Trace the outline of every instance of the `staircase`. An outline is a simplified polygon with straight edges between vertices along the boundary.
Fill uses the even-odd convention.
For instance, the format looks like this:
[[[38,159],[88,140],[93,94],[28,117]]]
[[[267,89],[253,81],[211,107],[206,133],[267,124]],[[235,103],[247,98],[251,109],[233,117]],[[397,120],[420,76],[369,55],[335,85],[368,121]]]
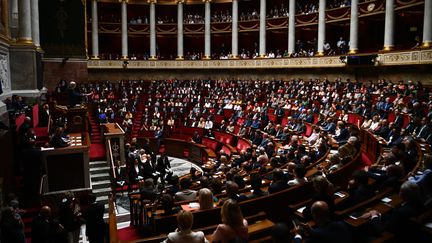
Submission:
[[[108,197],[111,191],[111,182],[110,177],[111,179],[110,172],[109,174],[110,167],[108,166],[106,161],[94,161],[90,162],[90,173],[91,185],[93,194],[97,197],[97,201],[105,204],[106,206],[108,203]]]
[[[90,113],[89,117],[90,123],[91,134],[90,138],[91,142],[90,149],[90,160],[93,161],[101,160],[105,160],[106,158],[105,146],[102,140],[102,136],[100,126],[96,116],[95,118],[94,115]]]

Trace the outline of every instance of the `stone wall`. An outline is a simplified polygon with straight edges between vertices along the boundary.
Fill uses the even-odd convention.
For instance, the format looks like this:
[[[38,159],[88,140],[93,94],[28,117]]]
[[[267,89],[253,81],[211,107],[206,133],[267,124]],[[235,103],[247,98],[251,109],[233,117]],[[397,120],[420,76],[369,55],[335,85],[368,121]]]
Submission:
[[[44,59],[43,63],[44,69],[44,86],[51,90],[56,87],[57,84],[60,79],[69,80],[75,80],[79,82],[86,82],[88,77],[87,70],[87,60],[83,59],[71,59],[53,58],[48,59]]]

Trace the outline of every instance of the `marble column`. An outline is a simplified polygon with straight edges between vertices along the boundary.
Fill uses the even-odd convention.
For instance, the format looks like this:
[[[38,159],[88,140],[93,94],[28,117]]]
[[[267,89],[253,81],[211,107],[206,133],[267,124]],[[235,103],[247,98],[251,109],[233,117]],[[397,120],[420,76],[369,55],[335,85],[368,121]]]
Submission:
[[[238,0],[232,0],[232,49],[231,51],[233,60],[238,58]]]
[[[91,59],[99,59],[99,44],[98,25],[98,17],[97,0],[92,0],[92,55]]]
[[[37,49],[41,51],[40,42],[39,21],[39,0],[31,0],[31,24],[32,36],[33,42]]]
[[[260,11],[259,15],[260,19],[259,26],[259,57],[264,58],[266,55],[266,0],[260,0]]]
[[[384,43],[383,51],[389,51],[394,49],[394,25],[395,21],[394,6],[394,0],[386,0],[385,12],[385,16]]]
[[[18,43],[27,44],[32,44],[33,42],[32,38],[31,17],[31,5],[30,0],[20,0],[19,2],[18,0],[19,16],[19,28],[18,39]]]
[[[211,0],[204,0],[205,4],[205,43],[204,58],[202,59],[211,59],[211,4]]]
[[[122,59],[126,60],[127,58],[128,60],[128,41],[127,18],[127,4],[128,0],[121,0],[121,30],[122,50]]]
[[[183,6],[184,0],[178,0],[177,5],[177,58],[175,59],[179,60],[183,60],[184,58],[184,52],[183,48],[184,48],[183,42],[184,36],[184,30],[183,26],[184,22],[183,16],[184,18],[183,11]]]
[[[149,21],[150,25],[150,60],[156,60],[156,16],[155,10],[156,0],[148,0],[148,1],[150,5],[150,17]]]
[[[9,2],[10,8],[6,8],[3,10],[10,13],[9,18],[9,31],[12,38],[13,39],[17,39],[18,33],[18,27],[19,23],[18,18],[18,0],[10,0]]]
[[[289,0],[289,10],[288,29],[288,54],[291,56],[294,52],[295,54],[295,16],[296,0]]]
[[[425,0],[424,13],[424,19],[423,32],[423,36],[422,47],[426,48],[430,48],[432,45],[432,0]]]
[[[324,48],[323,50],[324,44],[326,31],[325,22],[325,16],[326,4],[326,0],[319,0],[319,4],[318,23],[318,34],[317,51],[316,55],[319,56],[323,56],[324,54]]]
[[[358,51],[358,0],[351,0],[351,7],[350,26],[350,30],[349,49],[349,54],[356,54]]]

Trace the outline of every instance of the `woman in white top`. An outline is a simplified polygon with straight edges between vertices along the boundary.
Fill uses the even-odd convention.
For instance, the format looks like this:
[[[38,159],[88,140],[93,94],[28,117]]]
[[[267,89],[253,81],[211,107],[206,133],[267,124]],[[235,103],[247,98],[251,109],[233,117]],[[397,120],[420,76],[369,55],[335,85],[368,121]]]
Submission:
[[[193,216],[191,212],[187,211],[180,211],[178,214],[177,219],[178,227],[175,232],[173,232],[169,233],[167,239],[163,242],[168,243],[182,243],[186,242],[191,243],[206,243],[208,242],[203,232],[199,231],[195,232],[191,230],[193,223]]]
[[[374,131],[380,124],[380,119],[378,115],[375,115],[372,120],[372,122],[370,126],[369,125],[369,130]]]

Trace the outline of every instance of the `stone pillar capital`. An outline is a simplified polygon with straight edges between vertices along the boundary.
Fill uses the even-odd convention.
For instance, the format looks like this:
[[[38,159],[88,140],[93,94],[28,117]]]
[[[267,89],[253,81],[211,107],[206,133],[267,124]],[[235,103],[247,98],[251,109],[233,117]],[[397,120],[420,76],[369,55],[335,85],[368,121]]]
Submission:
[[[176,3],[179,4],[184,4],[185,2],[185,0],[176,0]]]
[[[211,0],[203,0],[203,3],[208,3],[206,2],[210,3],[213,1]]]
[[[129,1],[130,0],[119,0],[120,3],[124,3],[123,2],[127,4]],[[99,0],[95,0],[97,1]]]
[[[156,4],[157,2],[157,0],[148,0],[146,1],[150,4]]]

